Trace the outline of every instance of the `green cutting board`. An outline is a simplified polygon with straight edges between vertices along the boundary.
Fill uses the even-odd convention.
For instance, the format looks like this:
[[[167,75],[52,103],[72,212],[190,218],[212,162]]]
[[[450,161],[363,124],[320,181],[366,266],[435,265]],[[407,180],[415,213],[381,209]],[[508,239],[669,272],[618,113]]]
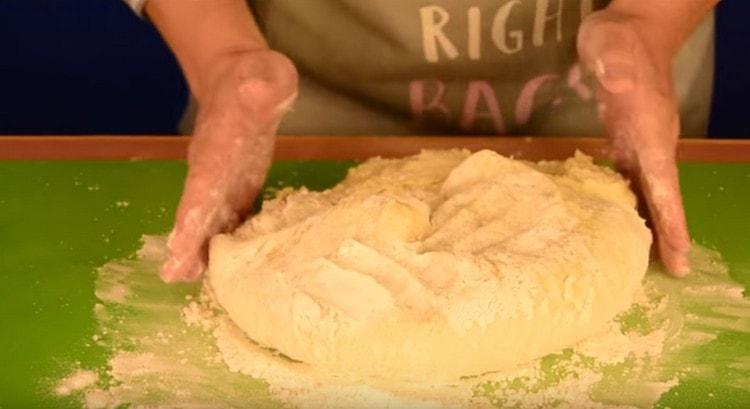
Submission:
[[[126,257],[138,248],[142,234],[164,234],[170,229],[186,169],[182,161],[50,162],[0,162],[0,408],[72,406],[76,401],[59,399],[51,395],[51,385],[69,373],[71,362],[80,362],[81,367],[98,367],[106,362],[106,351],[90,342],[95,330],[93,312],[96,268],[109,260]],[[719,251],[729,266],[732,277],[747,288],[750,281],[750,164],[689,164],[681,164],[682,184],[690,229],[696,242]],[[684,382],[663,397],[658,406],[676,408],[711,407],[750,407],[750,392],[723,385],[720,373],[712,381]],[[307,186],[312,189],[326,188],[341,179],[352,162],[277,162],[271,172],[266,186]],[[722,350],[749,350],[736,345],[750,345],[750,335],[731,333],[717,339],[706,349],[706,359],[721,359]]]

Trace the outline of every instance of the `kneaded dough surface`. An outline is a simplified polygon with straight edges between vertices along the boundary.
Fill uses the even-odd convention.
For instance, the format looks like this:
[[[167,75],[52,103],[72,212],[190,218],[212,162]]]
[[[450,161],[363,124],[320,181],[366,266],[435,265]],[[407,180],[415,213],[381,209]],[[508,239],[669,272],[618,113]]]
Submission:
[[[452,151],[428,151],[402,159],[374,158],[351,170],[343,183],[323,192],[286,189],[264,204],[261,212],[231,234],[214,236],[210,245],[209,283],[217,299],[237,325],[255,342],[317,367],[352,376],[424,380],[450,379],[502,369],[569,347],[597,331],[629,306],[647,268],[651,236],[635,209],[635,199],[626,182],[614,171],[594,165],[589,157],[579,154],[565,161],[532,163],[513,160],[490,151]]]

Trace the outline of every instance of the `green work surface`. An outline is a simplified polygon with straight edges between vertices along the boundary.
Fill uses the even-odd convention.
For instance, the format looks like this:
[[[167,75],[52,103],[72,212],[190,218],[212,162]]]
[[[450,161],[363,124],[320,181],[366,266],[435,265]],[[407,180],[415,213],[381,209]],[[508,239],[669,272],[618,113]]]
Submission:
[[[71,406],[75,400],[55,398],[50,390],[54,383],[69,373],[74,361],[85,367],[101,366],[106,362],[106,351],[90,342],[95,330],[93,311],[95,269],[109,260],[126,257],[139,248],[142,234],[164,234],[170,228],[185,172],[185,162],[171,161],[117,162],[0,162],[0,344],[0,408]],[[681,164],[682,184],[690,229],[696,242],[719,251],[728,265],[733,278],[747,287],[750,282],[750,164],[691,164]],[[658,406],[674,408],[712,407],[750,407],[750,392],[723,385],[721,373],[713,381],[682,383],[663,397]],[[274,165],[266,185],[272,187],[305,185],[312,189],[326,188],[342,178],[351,162],[279,162]],[[706,353],[721,349],[723,344],[749,344],[750,338],[745,334],[730,334],[713,341]]]

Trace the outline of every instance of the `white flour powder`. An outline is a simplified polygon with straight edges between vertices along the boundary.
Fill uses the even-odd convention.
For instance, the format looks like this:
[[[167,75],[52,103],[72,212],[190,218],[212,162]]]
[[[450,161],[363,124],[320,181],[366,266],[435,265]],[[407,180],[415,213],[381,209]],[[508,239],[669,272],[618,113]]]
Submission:
[[[743,297],[743,288],[731,280],[717,253],[695,246],[691,258],[692,275],[676,281],[654,267],[645,277],[642,290],[635,294],[635,303],[599,333],[572,347],[504,371],[447,382],[409,382],[359,379],[335,374],[290,359],[252,343],[215,302],[210,291],[196,284],[167,286],[159,281],[157,272],[165,257],[164,238],[147,236],[137,258],[110,262],[99,270],[95,291],[100,301],[94,311],[99,327],[92,339],[111,353],[106,367],[77,369],[71,375],[49,387],[55,394],[78,396],[86,408],[114,408],[127,403],[132,407],[270,408],[493,407],[545,408],[550,407],[651,407],[665,391],[684,381],[711,381],[719,372],[726,387],[747,390],[750,364],[745,354],[738,354],[715,361],[703,359],[700,352],[716,343],[728,332],[750,333],[750,302]]]

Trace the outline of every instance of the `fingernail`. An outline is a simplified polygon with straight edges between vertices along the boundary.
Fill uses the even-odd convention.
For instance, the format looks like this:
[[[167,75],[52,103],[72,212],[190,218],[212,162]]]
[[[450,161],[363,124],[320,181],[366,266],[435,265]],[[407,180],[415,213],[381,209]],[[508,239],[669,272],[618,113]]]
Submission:
[[[161,269],[160,274],[161,279],[166,283],[185,282],[194,281],[200,278],[203,273],[206,269],[205,263],[199,260],[197,261],[187,261],[192,264],[186,265],[185,259],[181,259],[174,257],[170,257],[164,264]]]
[[[669,269],[671,274],[676,277],[681,278],[686,276],[690,273],[690,269],[686,258],[682,258],[673,262],[671,268]]]
[[[179,267],[181,263],[171,256],[163,265],[160,271],[160,277],[163,281],[167,283],[171,283],[176,281],[176,276],[175,272]]]
[[[630,57],[620,53],[611,53],[595,61],[595,72],[600,82],[605,89],[612,93],[621,93],[631,91],[635,85],[635,67]]]
[[[690,272],[688,250],[671,249],[667,252],[662,251],[663,259],[668,270],[671,275],[679,278],[687,276]]]

